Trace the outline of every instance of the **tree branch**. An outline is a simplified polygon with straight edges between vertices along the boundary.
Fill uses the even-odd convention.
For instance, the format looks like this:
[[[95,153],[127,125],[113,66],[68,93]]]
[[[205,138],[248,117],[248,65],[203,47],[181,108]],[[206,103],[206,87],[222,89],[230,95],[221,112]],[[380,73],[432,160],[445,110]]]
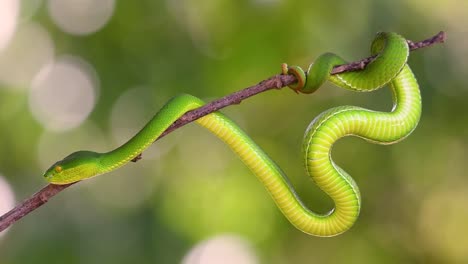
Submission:
[[[219,110],[227,106],[235,104],[239,104],[245,99],[265,91],[273,89],[280,89],[296,82],[295,76],[289,75],[275,75],[255,85],[233,93],[217,100],[211,102],[199,108],[186,113],[169,127],[158,139],[162,138],[169,133],[182,126],[208,114]],[[65,189],[76,183],[60,185],[49,184],[5,214],[0,217],[0,232],[4,230],[31,212],[47,202],[51,198]],[[370,57],[354,62],[337,66],[332,70],[332,74],[336,74],[350,71],[363,70],[375,57]],[[428,39],[418,42],[407,41],[411,51],[445,41],[446,37],[445,33],[442,31],[436,35]],[[141,155],[134,160],[136,161],[141,158]]]

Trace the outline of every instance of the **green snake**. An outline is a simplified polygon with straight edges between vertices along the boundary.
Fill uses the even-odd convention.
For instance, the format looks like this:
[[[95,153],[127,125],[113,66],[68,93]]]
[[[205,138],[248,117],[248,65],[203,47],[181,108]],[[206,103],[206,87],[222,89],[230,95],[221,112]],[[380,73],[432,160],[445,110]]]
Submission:
[[[314,119],[306,130],[302,148],[307,172],[320,189],[333,199],[335,208],[325,214],[314,213],[303,204],[284,173],[275,163],[248,135],[231,120],[217,111],[200,118],[196,122],[226,143],[243,161],[264,185],[285,217],[296,227],[303,232],[318,236],[333,236],[348,230],[358,218],[361,205],[360,192],[354,180],[342,169],[334,163],[331,157],[331,150],[334,143],[344,136],[353,135],[378,144],[390,144],[400,141],[411,133],[418,124],[421,112],[421,102],[419,88],[415,77],[406,63],[410,51],[405,39],[395,33],[378,33],[371,46],[371,53],[377,57],[364,70],[331,75],[332,67],[347,63],[336,55],[329,53],[319,56],[306,72],[297,66],[283,67],[283,74],[293,74],[298,80],[296,84],[289,86],[297,92],[312,93],[327,80],[341,87],[355,91],[372,91],[390,83],[394,105],[391,112],[378,112],[354,106],[341,106],[327,110]],[[44,174],[46,181],[55,184],[68,184],[112,171],[124,165],[136,157],[149,146],[175,121],[187,112],[205,104],[202,100],[189,95],[179,95],[170,100],[136,135],[123,145],[109,152],[101,153],[86,151],[78,151],[53,164]]]

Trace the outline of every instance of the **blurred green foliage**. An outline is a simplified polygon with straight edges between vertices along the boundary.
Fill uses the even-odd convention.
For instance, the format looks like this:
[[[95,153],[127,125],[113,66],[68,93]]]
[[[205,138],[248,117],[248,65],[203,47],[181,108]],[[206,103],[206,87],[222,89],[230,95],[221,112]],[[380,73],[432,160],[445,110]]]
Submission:
[[[93,68],[99,81],[96,104],[87,120],[78,127],[65,131],[50,131],[33,117],[28,90],[0,85],[0,172],[12,185],[18,201],[28,196],[46,183],[40,176],[46,166],[75,150],[88,148],[103,151],[113,148],[137,131],[169,98],[180,93],[189,93],[209,101],[251,85],[279,72],[282,61],[305,66],[324,51],[332,51],[351,61],[367,56],[370,42],[377,31],[395,31],[415,41],[429,37],[441,30],[448,31],[448,43],[412,53],[409,62],[421,85],[423,101],[423,114],[419,127],[407,140],[392,146],[373,145],[357,138],[347,138],[337,143],[333,152],[335,161],[356,179],[363,195],[362,213],[354,227],[343,235],[331,238],[319,238],[302,234],[285,220],[258,181],[228,149],[206,132],[192,125],[179,129],[153,146],[140,162],[126,166],[120,170],[74,186],[16,224],[0,240],[0,262],[5,264],[26,263],[179,263],[198,242],[223,234],[231,234],[241,237],[251,246],[259,263],[468,263],[468,177],[466,161],[468,145],[467,84],[467,36],[463,11],[468,9],[468,4],[460,1],[384,0],[332,1],[230,0],[117,1],[111,18],[103,28],[92,34],[78,36],[64,33],[50,17],[46,1],[22,1],[22,13],[36,3],[39,8],[32,17],[21,19],[20,24],[39,23],[50,35],[54,44],[56,58],[66,54],[80,58]],[[327,85],[311,96],[297,95],[287,89],[267,92],[223,111],[237,121],[282,167],[307,205],[314,211],[326,212],[334,205],[304,174],[300,150],[303,131],[314,117],[326,109],[339,105],[352,104],[379,110],[391,110],[391,96],[387,89],[365,94],[354,93]],[[130,91],[134,94],[116,110],[117,102]],[[124,135],[116,139],[112,136],[120,129]]]

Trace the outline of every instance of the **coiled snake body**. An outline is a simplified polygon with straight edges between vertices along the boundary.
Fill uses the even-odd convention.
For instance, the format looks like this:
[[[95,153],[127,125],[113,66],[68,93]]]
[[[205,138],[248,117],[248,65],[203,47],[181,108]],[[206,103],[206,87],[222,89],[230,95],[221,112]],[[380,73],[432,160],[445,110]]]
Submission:
[[[409,52],[406,39],[394,33],[379,33],[372,43],[371,53],[378,56],[362,71],[330,75],[333,66],[347,63],[334,54],[327,53],[319,57],[306,72],[296,66],[283,68],[283,74],[294,74],[299,81],[290,88],[303,93],[312,93],[324,82],[328,80],[341,87],[356,91],[371,91],[389,84],[393,92],[394,107],[391,112],[378,112],[354,106],[341,106],[325,111],[312,121],[305,134],[303,149],[306,170],[316,184],[334,200],[335,208],[326,214],[317,214],[307,208],[296,194],[283,172],[253,140],[232,121],[219,112],[212,113],[201,118],[196,121],[226,143],[243,161],[265,186],[281,211],[294,226],[306,233],[318,236],[331,236],[339,234],[349,229],[357,219],[361,206],[359,189],[353,179],[342,169],[335,164],[330,155],[331,148],[338,139],[350,135],[357,136],[373,143],[382,144],[390,144],[400,141],[411,133],[417,125],[421,112],[421,104],[419,88],[415,77],[406,63]],[[88,151],[78,151],[55,163],[43,174],[47,181],[56,184],[67,184],[112,171],[132,160],[149,146],[175,121],[185,113],[201,106],[205,103],[198,98],[188,95],[180,95],[172,99],[147,123],[143,129],[126,143],[118,148],[106,153],[100,153]]]

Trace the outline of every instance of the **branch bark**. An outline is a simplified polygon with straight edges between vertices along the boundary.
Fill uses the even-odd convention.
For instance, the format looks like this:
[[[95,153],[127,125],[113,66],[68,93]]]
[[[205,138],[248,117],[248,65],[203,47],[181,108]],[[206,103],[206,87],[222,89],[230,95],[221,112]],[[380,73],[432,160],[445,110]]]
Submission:
[[[159,139],[178,128],[199,118],[233,104],[239,104],[245,99],[268,90],[275,89],[280,89],[296,82],[295,76],[290,75],[275,75],[255,85],[233,93],[217,100],[211,102],[199,108],[186,113],[169,127],[158,139]],[[0,217],[0,232],[4,230],[31,212],[44,204],[51,198],[67,188],[77,183],[62,185],[49,184],[5,214]],[[332,74],[336,74],[350,71],[363,70],[375,57],[369,57],[359,61],[337,66],[332,70]],[[446,33],[442,31],[430,38],[419,42],[407,41],[411,51],[432,45],[438,43],[443,43],[446,39]],[[140,157],[134,161],[137,161]]]

